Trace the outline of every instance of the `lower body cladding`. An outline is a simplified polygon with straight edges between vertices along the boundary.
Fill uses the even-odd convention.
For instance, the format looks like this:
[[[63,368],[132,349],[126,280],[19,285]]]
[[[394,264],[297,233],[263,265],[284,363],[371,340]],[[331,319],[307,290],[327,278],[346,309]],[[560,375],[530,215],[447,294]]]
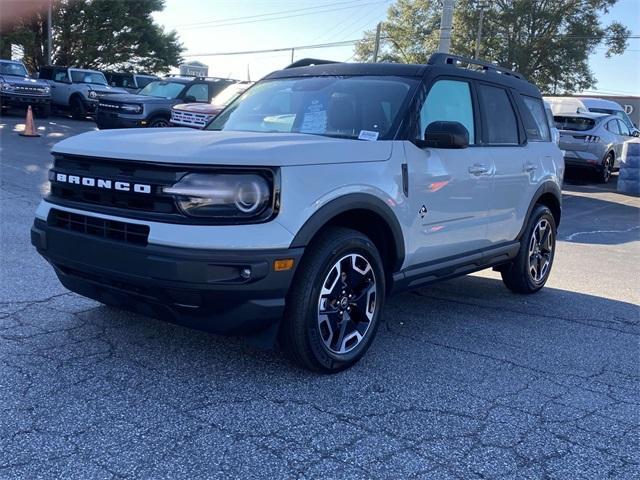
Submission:
[[[47,222],[37,217],[31,231],[32,243],[43,257],[52,265],[59,279],[67,289],[97,301],[195,328],[222,334],[259,334],[278,324],[284,312],[285,298],[304,249],[264,250],[206,250],[145,244],[143,227],[135,231],[126,229],[128,224],[110,221],[100,223],[63,213],[62,221],[54,216],[62,211],[51,209]],[[292,258],[294,267],[287,270],[275,272],[274,261]]]
[[[38,116],[45,117],[49,115],[51,107],[51,100],[49,96],[14,95],[10,94],[0,95],[0,107],[3,109],[7,109],[12,107],[17,108],[26,108],[27,106],[31,106],[35,109]]]

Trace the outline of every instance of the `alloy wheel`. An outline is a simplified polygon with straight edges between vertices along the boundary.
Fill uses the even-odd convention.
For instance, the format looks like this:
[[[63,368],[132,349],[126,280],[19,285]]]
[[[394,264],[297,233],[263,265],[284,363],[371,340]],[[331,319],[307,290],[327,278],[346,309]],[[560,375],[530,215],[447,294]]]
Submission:
[[[602,178],[604,183],[608,182],[611,176],[612,166],[611,157],[607,156],[604,162],[603,167]]]
[[[551,263],[553,252],[553,233],[551,225],[547,219],[543,218],[538,221],[532,233],[529,244],[528,257],[528,270],[532,280],[536,283],[540,283],[544,281],[550,270]]]
[[[331,353],[340,355],[348,353],[357,347],[364,339],[371,326],[377,306],[376,301],[377,287],[375,275],[370,263],[365,257],[359,254],[349,254],[339,259],[332,267],[323,281],[318,303],[317,325],[324,345]]]
[[[169,126],[169,122],[166,121],[166,120],[161,119],[161,120],[155,120],[151,126],[153,128],[164,128]]]

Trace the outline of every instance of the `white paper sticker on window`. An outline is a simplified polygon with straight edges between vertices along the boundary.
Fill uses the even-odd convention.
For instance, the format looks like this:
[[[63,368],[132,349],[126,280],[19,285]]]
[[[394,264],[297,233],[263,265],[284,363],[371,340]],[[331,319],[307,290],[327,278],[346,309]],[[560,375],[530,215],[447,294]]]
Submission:
[[[373,131],[361,130],[357,139],[370,141],[374,141],[378,140],[379,132]]]
[[[321,134],[326,132],[327,120],[327,113],[323,104],[317,100],[313,100],[307,108],[305,112],[300,130],[301,133]]]

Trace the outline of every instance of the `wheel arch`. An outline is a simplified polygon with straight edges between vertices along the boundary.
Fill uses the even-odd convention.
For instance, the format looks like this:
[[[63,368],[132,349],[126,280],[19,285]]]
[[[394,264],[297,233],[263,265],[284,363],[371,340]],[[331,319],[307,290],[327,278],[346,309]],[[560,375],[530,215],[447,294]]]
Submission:
[[[313,214],[304,224],[292,241],[291,248],[307,246],[325,228],[333,226],[340,226],[356,230],[370,237],[383,259],[386,275],[390,276],[401,268],[405,258],[404,238],[400,224],[391,208],[382,200],[370,194],[354,193],[336,199],[329,202]]]
[[[543,183],[538,189],[534,195],[528,209],[526,218],[518,235],[518,239],[521,238],[527,225],[527,222],[535,206],[539,204],[547,206],[551,210],[557,227],[560,225],[562,208],[562,195],[560,187],[558,186],[556,182],[550,180]]]

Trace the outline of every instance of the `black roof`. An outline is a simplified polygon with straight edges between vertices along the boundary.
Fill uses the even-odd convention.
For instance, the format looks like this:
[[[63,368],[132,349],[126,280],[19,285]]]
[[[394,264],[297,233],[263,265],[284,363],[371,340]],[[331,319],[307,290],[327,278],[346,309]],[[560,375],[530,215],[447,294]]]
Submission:
[[[427,64],[364,63],[345,63],[311,59],[300,60],[286,68],[267,75],[265,79],[300,77],[311,76],[397,76],[423,78],[428,76],[453,75],[472,79],[488,81],[516,89],[522,93],[534,96],[541,96],[536,86],[529,82],[520,74],[516,72],[491,63],[448,54],[436,53],[431,56]]]

